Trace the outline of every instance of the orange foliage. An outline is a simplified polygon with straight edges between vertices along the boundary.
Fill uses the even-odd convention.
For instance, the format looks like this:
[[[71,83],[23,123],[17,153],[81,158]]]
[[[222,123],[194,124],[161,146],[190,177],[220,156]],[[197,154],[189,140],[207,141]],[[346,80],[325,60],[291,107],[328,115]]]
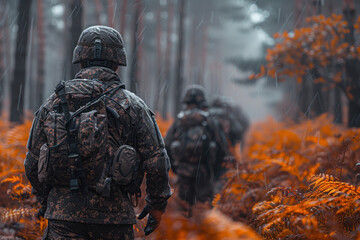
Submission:
[[[170,127],[173,122],[173,119],[172,118],[168,116],[167,119],[163,119],[159,113],[157,113],[156,116],[156,120],[159,127],[159,129],[162,135],[165,136],[167,131]]]
[[[31,188],[25,176],[23,163],[26,155],[26,147],[31,125],[31,121],[25,121],[25,124],[13,126],[7,122],[0,122],[0,135],[2,136],[0,140],[0,190],[1,188],[0,199],[1,204],[0,217],[2,222],[10,226],[17,222],[23,223],[14,227],[15,232],[5,233],[0,230],[1,236],[14,235],[28,239],[37,239],[41,236],[47,222],[43,219],[39,221],[35,216],[38,206],[35,198],[31,193]]]
[[[359,59],[360,47],[355,45],[359,43],[356,41],[354,46],[345,41],[345,37],[349,32],[348,23],[343,19],[342,15],[334,15],[327,18],[322,15],[306,18],[310,26],[297,29],[291,34],[287,32],[279,33],[275,33],[274,37],[278,42],[272,49],[268,49],[266,57],[267,65],[261,67],[261,73],[252,76],[252,78],[258,78],[262,76],[267,72],[267,75],[280,81],[284,81],[293,76],[300,84],[308,74],[315,70],[317,76],[313,81],[327,83],[331,86],[337,85],[350,97],[350,91],[343,87],[342,76],[346,71],[344,63],[347,59]],[[360,17],[355,24],[355,31],[360,32]]]
[[[336,237],[341,240],[345,235],[349,238],[356,238],[356,228],[360,223],[360,219],[355,215],[348,214],[360,211],[358,200],[359,196],[358,191],[349,182],[353,182],[355,176],[354,169],[360,154],[360,130],[354,129],[346,129],[340,126],[333,125],[327,117],[324,115],[314,120],[299,124],[281,123],[269,118],[266,122],[257,124],[253,126],[247,141],[248,145],[242,160],[232,172],[227,184],[214,200],[214,205],[235,220],[243,221],[250,224],[255,224],[257,231],[264,237],[268,239],[332,239]],[[315,175],[319,173],[325,173],[337,176],[338,180],[328,175]]]
[[[254,124],[247,139],[247,145],[243,152],[235,151],[238,147],[231,149],[237,160],[234,167],[226,174],[227,181],[220,193],[215,196],[212,210],[209,206],[195,205],[192,218],[184,217],[178,200],[175,195],[170,199],[167,211],[163,217],[160,228],[147,238],[150,239],[260,239],[255,232],[269,239],[331,239],[358,238],[356,230],[359,226],[359,189],[352,185],[354,177],[354,167],[360,156],[360,130],[343,128],[335,125],[325,115],[316,119],[299,124],[278,122],[270,118],[265,122]],[[0,132],[3,137],[0,141],[0,181],[2,190],[0,200],[2,204],[0,211],[0,217],[5,224],[15,229],[14,235],[28,239],[35,239],[40,237],[46,225],[45,219],[37,220],[34,216],[38,206],[30,191],[28,183],[24,175],[23,162],[26,150],[25,148],[30,126],[30,121],[22,125],[9,128],[0,126]],[[158,118],[159,127],[164,135],[172,121]],[[135,235],[141,238],[146,221],[141,219],[135,227]],[[25,224],[17,226],[12,223],[19,222]],[[5,235],[0,229],[0,234]]]

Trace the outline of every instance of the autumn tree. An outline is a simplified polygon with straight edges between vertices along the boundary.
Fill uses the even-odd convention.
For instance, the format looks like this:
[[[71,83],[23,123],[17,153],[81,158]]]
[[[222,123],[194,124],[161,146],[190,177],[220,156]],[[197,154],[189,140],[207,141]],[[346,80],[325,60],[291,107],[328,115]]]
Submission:
[[[261,72],[256,75],[251,75],[250,78],[264,76],[265,74],[280,81],[284,81],[290,78],[295,78],[298,84],[302,84],[306,76],[315,83],[322,83],[323,88],[328,88],[337,87],[346,95],[349,101],[349,106],[354,105],[358,108],[350,108],[350,116],[348,124],[349,127],[360,127],[360,120],[359,122],[360,111],[359,104],[360,96],[355,92],[358,87],[356,82],[349,80],[358,76],[357,69],[359,69],[359,59],[360,47],[356,41],[348,41],[347,39],[352,30],[348,29],[352,25],[341,15],[333,15],[327,18],[322,15],[307,18],[308,26],[296,29],[292,32],[275,33],[274,37],[278,42],[272,49],[268,49],[266,58],[267,64],[261,67]],[[355,31],[359,32],[360,17],[357,22],[353,24]],[[349,61],[355,65],[351,68],[348,64]]]

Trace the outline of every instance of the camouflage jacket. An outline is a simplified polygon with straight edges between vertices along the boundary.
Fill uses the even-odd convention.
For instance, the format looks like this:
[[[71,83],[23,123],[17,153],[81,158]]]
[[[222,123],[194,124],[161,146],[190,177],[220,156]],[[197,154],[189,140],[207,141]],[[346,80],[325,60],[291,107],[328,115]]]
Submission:
[[[34,119],[28,142],[28,152],[24,164],[27,177],[33,187],[33,191],[42,206],[46,206],[45,218],[50,219],[63,220],[77,222],[101,224],[134,224],[136,221],[134,210],[128,195],[120,190],[114,191],[113,195],[109,198],[104,197],[92,191],[86,193],[71,193],[68,187],[50,186],[45,186],[39,183],[38,178],[38,163],[40,148],[47,140],[44,133],[44,120],[50,110],[54,107],[53,102],[56,94],[52,94],[44,103],[37,112]],[[167,199],[171,196],[168,173],[170,164],[154,115],[140,98],[122,87],[111,95],[112,100],[106,98],[106,105],[109,105],[119,113],[121,124],[109,125],[109,147],[119,146],[126,143],[135,147],[140,156],[142,162],[143,172],[146,173],[147,194],[146,199],[147,203],[154,209],[164,211],[166,206]],[[89,67],[81,70],[75,77],[78,79],[97,79],[103,83],[105,87],[109,88],[120,83],[120,79],[116,73],[108,68],[98,67]],[[133,140],[128,140],[129,136],[133,136]]]

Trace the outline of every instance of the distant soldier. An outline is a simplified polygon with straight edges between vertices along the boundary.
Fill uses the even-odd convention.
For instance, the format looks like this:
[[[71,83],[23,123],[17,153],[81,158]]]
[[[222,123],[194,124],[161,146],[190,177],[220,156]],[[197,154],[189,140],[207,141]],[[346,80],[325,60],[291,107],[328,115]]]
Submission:
[[[229,142],[233,147],[239,143],[243,143],[245,135],[249,127],[249,121],[247,117],[240,107],[234,104],[231,99],[224,97],[216,97],[213,101],[209,109],[210,115],[216,119],[220,123],[223,130]]]
[[[215,178],[214,174],[215,172],[214,166],[218,158],[223,158],[227,147],[221,134],[219,126],[211,119],[207,110],[207,102],[205,96],[205,92],[202,86],[196,85],[192,85],[187,88],[183,97],[183,102],[186,108],[178,114],[176,120],[170,128],[165,139],[165,144],[169,154],[173,171],[178,177],[177,190],[180,199],[186,201],[189,206],[195,205],[196,201],[203,202],[212,201]]]
[[[249,126],[249,122],[248,119],[241,109],[240,107],[234,105],[232,101],[228,98],[224,97],[216,97],[213,101],[209,110],[210,115],[216,122],[220,123],[221,128],[224,133],[226,138],[229,145],[234,148],[236,144],[240,143],[240,148],[243,148],[245,134]],[[222,188],[224,181],[220,179],[224,174],[228,170],[229,166],[225,166],[234,158],[226,158],[222,159],[218,159],[215,165],[215,176],[218,181],[216,184],[216,191],[218,191]]]
[[[170,164],[154,115],[140,98],[126,90],[116,71],[119,65],[126,66],[126,55],[121,35],[113,28],[102,26],[94,26],[86,29],[81,34],[73,56],[73,63],[79,63],[82,69],[78,72],[73,80],[62,81],[56,86],[55,91],[36,112],[28,142],[28,152],[24,163],[27,177],[33,187],[33,191],[42,207],[38,214],[48,219],[48,226],[44,234],[44,239],[134,239],[133,225],[136,221],[133,206],[140,194],[140,185],[146,172],[146,205],[138,218],[143,218],[149,214],[147,224],[144,230],[146,236],[155,230],[167,205],[167,200],[171,196],[168,173]]]

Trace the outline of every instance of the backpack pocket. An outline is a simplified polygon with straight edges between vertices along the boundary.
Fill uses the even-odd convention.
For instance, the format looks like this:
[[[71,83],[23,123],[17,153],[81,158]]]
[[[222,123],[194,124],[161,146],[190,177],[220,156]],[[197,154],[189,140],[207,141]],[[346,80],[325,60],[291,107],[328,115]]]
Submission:
[[[98,159],[101,154],[101,157],[105,156],[108,136],[107,133],[107,118],[105,114],[100,114],[96,109],[91,111],[82,113],[79,119],[79,129],[78,133],[79,151],[80,155],[85,158],[90,158],[96,155]]]
[[[40,183],[47,183],[49,179],[51,175],[52,177],[50,162],[50,151],[48,146],[45,142],[40,149],[40,152],[38,164],[38,179]]]
[[[140,160],[134,148],[128,145],[122,145],[117,151],[115,154],[112,164],[111,173],[112,171],[112,179],[114,180],[115,184],[123,185],[127,185],[135,181],[136,176],[136,172],[139,166],[140,162]]]

